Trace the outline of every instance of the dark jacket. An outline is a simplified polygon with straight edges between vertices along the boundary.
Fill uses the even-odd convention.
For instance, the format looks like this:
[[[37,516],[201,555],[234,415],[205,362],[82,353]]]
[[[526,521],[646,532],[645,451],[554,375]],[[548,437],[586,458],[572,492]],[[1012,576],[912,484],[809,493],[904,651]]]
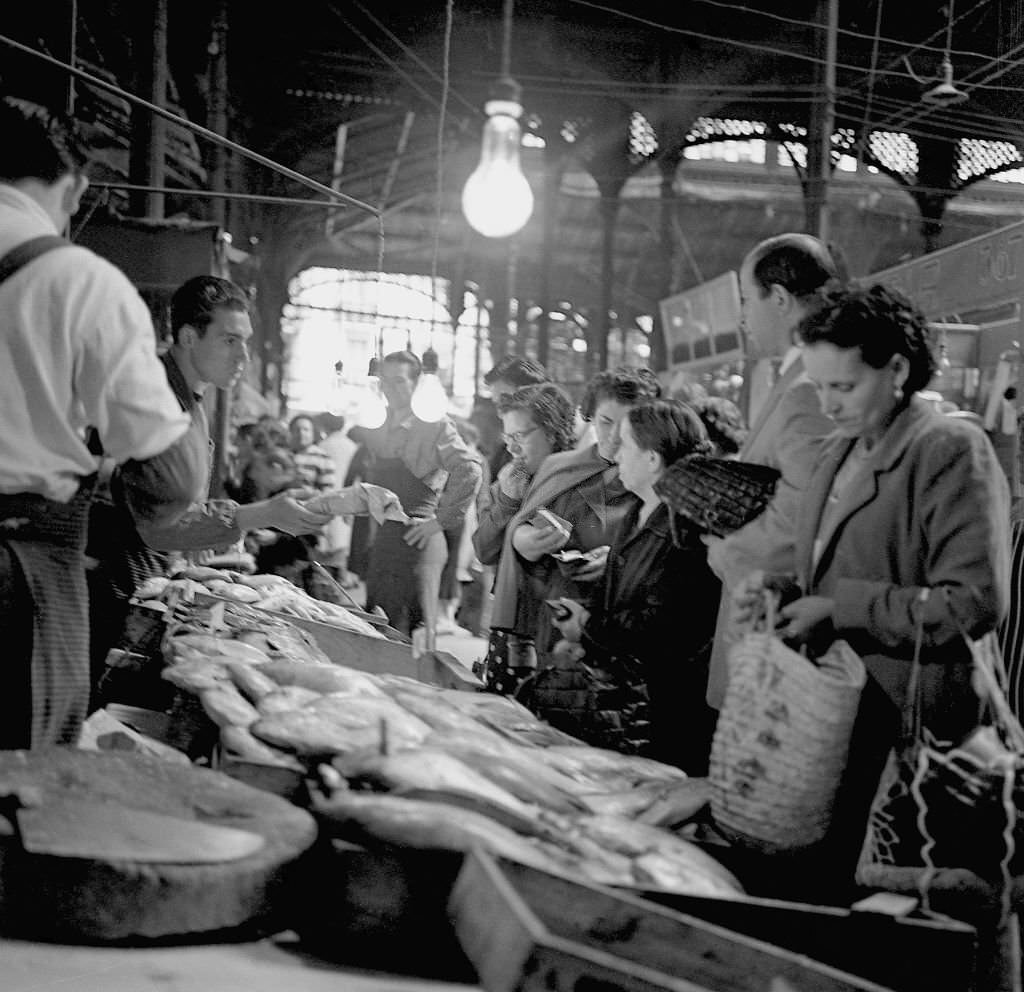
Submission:
[[[667,508],[660,504],[638,530],[639,506],[632,508],[624,522],[622,536],[610,551],[601,600],[585,626],[581,642],[586,654],[582,665],[550,670],[537,677],[532,693],[534,705],[549,722],[596,745],[649,756],[681,766],[692,774],[705,774],[715,716],[705,703],[708,663],[721,585],[707,566],[705,546],[678,518],[673,533]]]

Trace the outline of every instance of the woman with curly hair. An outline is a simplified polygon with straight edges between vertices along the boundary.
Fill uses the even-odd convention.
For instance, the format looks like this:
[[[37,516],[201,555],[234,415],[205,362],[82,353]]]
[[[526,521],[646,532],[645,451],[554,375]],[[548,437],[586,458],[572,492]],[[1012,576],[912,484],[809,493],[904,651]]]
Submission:
[[[568,596],[590,606],[599,592],[609,547],[618,538],[624,519],[637,499],[621,485],[615,460],[619,423],[635,404],[660,396],[660,384],[650,369],[622,367],[597,374],[590,382],[580,409],[594,427],[597,442],[582,450],[567,450],[547,457],[528,486],[518,512],[508,521],[498,562],[490,627],[535,645],[537,661],[544,663],[558,635],[550,623],[550,612],[541,606],[544,599]],[[544,508],[567,522],[569,531],[540,521],[537,512]],[[578,551],[588,556],[575,562],[562,562],[551,556],[561,551]],[[530,651],[525,651],[525,669],[534,664]]]
[[[826,441],[795,517],[797,575],[789,577],[791,600],[779,610],[778,635],[819,654],[836,638],[845,639],[864,661],[869,676],[860,703],[845,770],[833,808],[832,828],[823,845],[822,865],[844,873],[835,883],[850,882],[870,804],[888,751],[897,739],[916,649],[920,647],[921,674],[918,688],[922,725],[938,739],[959,742],[978,722],[978,698],[971,686],[971,654],[960,625],[975,639],[996,628],[1008,600],[1009,498],[1007,481],[986,434],[973,424],[939,413],[917,393],[927,386],[936,368],[924,315],[900,293],[881,285],[830,292],[821,309],[800,324],[804,366],[835,429]],[[765,587],[779,589],[783,579],[754,572],[734,591],[734,622],[745,622],[762,600]]]

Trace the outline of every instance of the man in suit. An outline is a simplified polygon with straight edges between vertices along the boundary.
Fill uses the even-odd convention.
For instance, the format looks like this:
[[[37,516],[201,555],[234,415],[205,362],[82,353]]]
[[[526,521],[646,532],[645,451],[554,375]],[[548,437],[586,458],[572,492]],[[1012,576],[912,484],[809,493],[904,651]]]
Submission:
[[[796,505],[814,467],[821,442],[834,425],[821,411],[814,385],[806,377],[794,331],[803,317],[817,306],[821,287],[840,278],[836,263],[825,244],[810,235],[789,232],[761,242],[745,257],[740,270],[740,291],[748,357],[753,361],[766,358],[778,363],[775,381],[755,412],[749,435],[738,455],[740,460],[773,467],[781,473],[773,501],[759,517],[724,539],[707,539],[709,563],[724,583],[710,668],[707,697],[713,708],[721,709],[727,680],[726,656],[734,637],[729,620],[731,589],[755,568],[774,573],[795,571],[793,528]]]

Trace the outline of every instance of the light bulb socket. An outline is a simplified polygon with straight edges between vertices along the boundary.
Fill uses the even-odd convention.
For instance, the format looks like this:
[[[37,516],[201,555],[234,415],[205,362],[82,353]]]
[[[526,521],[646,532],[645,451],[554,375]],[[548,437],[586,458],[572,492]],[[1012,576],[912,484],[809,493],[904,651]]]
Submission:
[[[344,365],[343,361],[339,360],[335,362],[334,367],[335,374],[339,376],[343,374]]]
[[[438,370],[439,362],[438,354],[432,347],[428,347],[424,352],[421,358],[421,362],[422,372],[428,374],[436,374]]]
[[[377,356],[373,356],[369,361],[367,375],[371,377],[379,377],[380,373],[380,361]]]
[[[503,102],[517,105],[521,114],[521,106],[522,88],[514,79],[508,76],[503,76],[496,79],[489,88],[488,102]]]

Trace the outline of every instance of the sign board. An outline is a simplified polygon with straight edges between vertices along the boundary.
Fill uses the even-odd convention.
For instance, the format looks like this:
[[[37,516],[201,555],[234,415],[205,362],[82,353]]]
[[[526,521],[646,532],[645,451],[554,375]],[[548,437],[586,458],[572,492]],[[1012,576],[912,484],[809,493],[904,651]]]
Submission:
[[[743,357],[743,349],[740,329],[741,315],[738,279],[735,271],[730,271],[700,285],[662,300],[659,305],[669,367],[673,369],[681,367],[724,363]]]
[[[858,281],[868,284],[879,282],[901,291],[916,303],[929,318],[936,319],[1021,299],[1024,295],[1024,222],[1019,222],[996,231],[985,234],[869,275]]]

